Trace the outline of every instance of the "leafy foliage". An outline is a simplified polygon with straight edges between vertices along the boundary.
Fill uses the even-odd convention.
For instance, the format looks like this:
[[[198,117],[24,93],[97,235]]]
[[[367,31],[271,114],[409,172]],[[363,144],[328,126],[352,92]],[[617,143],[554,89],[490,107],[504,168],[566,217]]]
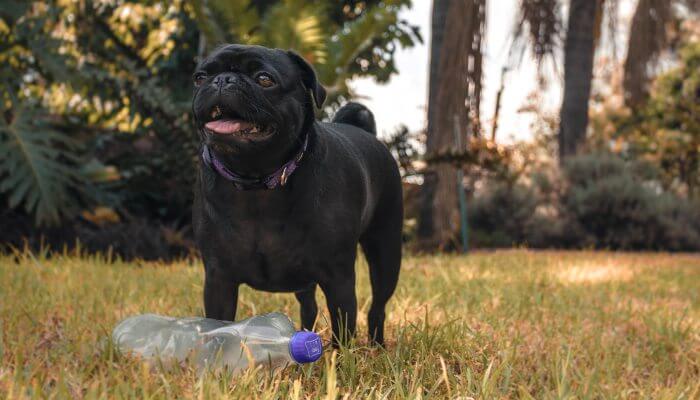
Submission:
[[[529,38],[529,43],[536,59],[540,65],[545,57],[553,57],[556,49],[561,46],[562,26],[562,17],[560,12],[561,4],[559,0],[520,0],[520,12],[514,34],[514,46],[522,52],[526,44],[525,39],[525,32]]]
[[[633,108],[627,107],[621,99],[623,90],[620,86],[619,78],[613,76],[611,88],[598,99],[597,112],[593,114],[592,134],[589,140],[589,147],[611,151],[629,160],[643,160],[655,166],[660,172],[658,179],[664,188],[684,196],[697,199],[700,195],[700,98],[700,40],[700,25],[686,33],[675,64],[670,67],[653,82],[648,100],[643,104]]]
[[[395,17],[399,10],[410,5],[409,0],[397,0],[384,2],[269,0],[238,1],[206,0],[192,2],[139,0],[114,2],[88,1],[23,2],[0,0],[0,120],[0,154],[7,155],[0,162],[0,199],[35,216],[39,224],[53,224],[82,210],[106,205],[123,217],[155,218],[178,227],[189,225],[191,195],[198,144],[190,122],[191,72],[208,47],[229,41],[296,49],[314,64],[331,90],[331,105],[351,96],[345,81],[357,75],[373,75],[384,82],[393,72],[393,52],[396,46],[412,46],[420,37],[415,28]]]
[[[421,141],[422,137],[410,132],[406,126],[400,125],[388,139],[384,141],[385,144],[399,164],[402,177],[413,176],[419,174],[416,165],[420,157],[423,144]]]
[[[655,75],[655,70],[664,52],[677,50],[683,35],[683,20],[694,21],[700,14],[700,3],[696,0],[668,0],[664,1],[640,0],[635,11],[630,28],[628,51],[624,66],[624,79],[625,101],[630,107],[642,105],[649,97],[650,84]]]
[[[332,106],[340,100],[353,97],[346,84],[349,79],[359,76],[373,76],[380,82],[386,82],[391,75],[397,72],[393,60],[393,55],[397,47],[409,47],[422,40],[417,28],[398,18],[399,9],[411,5],[408,0],[371,1],[361,2],[353,1],[309,1],[295,0],[255,1],[249,2],[245,0],[230,1],[216,0],[206,1],[200,0],[193,3],[194,14],[206,38],[205,48],[228,42],[236,42],[294,49],[315,65],[321,81],[328,89],[328,98]]]
[[[623,124],[620,134],[629,144],[628,155],[634,158],[641,157],[651,161],[664,171],[663,179],[667,186],[678,186],[692,197],[700,197],[700,41],[696,40],[688,44],[682,49],[680,66],[658,77],[647,105],[634,114]]]
[[[627,161],[610,154],[590,154],[573,157],[567,161],[562,175],[554,182],[534,178],[529,182],[521,181],[510,184],[490,181],[476,195],[472,202],[470,225],[475,245],[489,247],[506,247],[523,244],[533,247],[594,248],[638,250],[694,251],[700,249],[700,213],[693,202],[661,189],[656,183],[657,171],[648,164]]]
[[[654,185],[654,170],[642,164],[627,162],[617,157],[603,154],[580,156],[573,159],[566,165],[565,174],[568,184],[561,201],[564,212],[571,220],[572,226],[581,230],[584,235],[582,245],[591,244],[597,247],[624,249],[636,249],[697,250],[700,245],[700,213],[689,203],[683,199],[661,190]]]
[[[65,134],[56,130],[41,116],[29,109],[14,109],[10,124],[0,118],[0,171],[5,171],[0,177],[0,192],[8,193],[9,206],[13,208],[23,204],[26,211],[35,215],[38,222],[56,222],[64,215],[75,211],[76,206],[73,202],[71,191],[78,189],[81,178],[79,171],[75,166],[77,160],[73,154],[78,144]]]
[[[469,223],[473,229],[471,241],[476,245],[488,247],[508,247],[528,243],[530,232],[537,227],[533,226],[535,212],[538,205],[538,199],[532,187],[518,183],[511,185],[505,182],[492,182],[487,189],[473,200],[470,205],[469,214]]]

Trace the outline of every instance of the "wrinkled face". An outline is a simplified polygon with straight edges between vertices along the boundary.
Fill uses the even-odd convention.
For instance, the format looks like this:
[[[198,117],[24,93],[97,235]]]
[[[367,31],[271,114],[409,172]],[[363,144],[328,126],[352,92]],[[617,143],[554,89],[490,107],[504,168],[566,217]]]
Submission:
[[[296,141],[307,118],[314,115],[309,90],[318,103],[322,102],[326,94],[317,82],[312,68],[299,56],[290,52],[256,46],[228,45],[216,50],[199,65],[193,76],[195,88],[193,111],[198,129],[204,142],[237,153],[252,152],[274,146],[288,145]]]

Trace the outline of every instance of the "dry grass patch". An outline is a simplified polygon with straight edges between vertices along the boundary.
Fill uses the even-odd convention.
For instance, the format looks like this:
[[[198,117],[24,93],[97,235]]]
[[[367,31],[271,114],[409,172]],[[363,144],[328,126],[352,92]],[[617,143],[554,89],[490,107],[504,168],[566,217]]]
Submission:
[[[174,263],[130,263],[93,256],[31,254],[24,252],[0,258],[0,398],[262,398],[266,399],[345,398],[534,398],[538,399],[589,398],[649,398],[700,399],[700,258],[694,255],[622,254],[603,252],[542,252],[515,250],[459,256],[422,256],[405,258],[400,284],[387,312],[387,349],[366,348],[366,313],[371,299],[365,263],[358,260],[359,339],[351,347],[328,353],[317,364],[274,371],[259,368],[234,377],[229,374],[198,376],[191,368],[149,369],[139,362],[116,354],[107,337],[118,320],[136,313],[152,312],[173,315],[201,315],[202,271],[200,262],[192,259]],[[283,311],[298,321],[298,308],[292,295],[255,292],[246,288],[240,292],[240,318],[272,311]],[[317,330],[329,340],[328,314],[321,314]],[[326,303],[319,292],[318,303]]]

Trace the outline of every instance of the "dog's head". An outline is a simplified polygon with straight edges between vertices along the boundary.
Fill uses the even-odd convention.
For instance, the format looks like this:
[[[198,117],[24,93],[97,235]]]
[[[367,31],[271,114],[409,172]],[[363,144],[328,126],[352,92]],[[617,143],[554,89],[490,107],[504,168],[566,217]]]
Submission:
[[[314,118],[313,103],[320,107],[325,99],[325,90],[320,84],[312,67],[301,57],[294,52],[257,46],[227,45],[219,48],[201,62],[193,76],[195,90],[193,102],[193,111],[197,128],[203,141],[220,152],[238,156],[258,157],[266,153],[283,153],[300,142],[303,131]]]

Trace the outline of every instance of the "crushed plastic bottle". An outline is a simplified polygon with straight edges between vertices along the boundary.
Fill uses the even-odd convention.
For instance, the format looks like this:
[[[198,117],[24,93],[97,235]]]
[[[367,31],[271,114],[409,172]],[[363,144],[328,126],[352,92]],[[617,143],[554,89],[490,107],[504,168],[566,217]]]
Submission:
[[[116,326],[112,334],[113,341],[121,352],[135,354],[147,359],[158,359],[162,362],[191,360],[201,369],[218,369],[226,367],[235,372],[242,371],[252,364],[279,367],[294,363],[301,364],[315,361],[321,356],[323,348],[320,337],[315,332],[295,331],[292,321],[286,315],[279,313],[270,313],[233,323],[200,317],[176,318],[150,314],[139,315],[125,319]]]

